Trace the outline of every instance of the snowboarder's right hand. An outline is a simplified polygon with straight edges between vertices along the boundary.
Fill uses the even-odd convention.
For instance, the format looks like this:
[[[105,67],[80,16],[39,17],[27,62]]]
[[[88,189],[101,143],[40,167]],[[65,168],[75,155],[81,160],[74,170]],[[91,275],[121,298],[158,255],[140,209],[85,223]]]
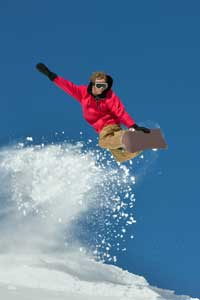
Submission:
[[[57,77],[57,74],[54,73],[49,70],[46,65],[42,63],[38,63],[36,66],[37,70],[45,75],[52,81]]]

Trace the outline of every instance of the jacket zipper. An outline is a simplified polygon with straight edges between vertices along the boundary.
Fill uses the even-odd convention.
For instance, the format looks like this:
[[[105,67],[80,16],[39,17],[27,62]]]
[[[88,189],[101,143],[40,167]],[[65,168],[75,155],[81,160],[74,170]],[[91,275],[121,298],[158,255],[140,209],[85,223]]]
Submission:
[[[99,101],[95,99],[97,108],[101,113],[100,105]]]

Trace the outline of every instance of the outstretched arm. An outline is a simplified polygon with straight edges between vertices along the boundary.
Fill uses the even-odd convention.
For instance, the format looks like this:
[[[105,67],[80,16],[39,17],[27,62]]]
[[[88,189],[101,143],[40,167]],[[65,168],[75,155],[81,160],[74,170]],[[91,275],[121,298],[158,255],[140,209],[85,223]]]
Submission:
[[[38,63],[36,66],[36,67],[41,73],[45,75],[59,87],[67,93],[73,97],[80,102],[81,102],[82,97],[81,88],[68,80],[65,79],[59,76],[55,73],[51,71],[47,68],[47,66],[42,63]]]

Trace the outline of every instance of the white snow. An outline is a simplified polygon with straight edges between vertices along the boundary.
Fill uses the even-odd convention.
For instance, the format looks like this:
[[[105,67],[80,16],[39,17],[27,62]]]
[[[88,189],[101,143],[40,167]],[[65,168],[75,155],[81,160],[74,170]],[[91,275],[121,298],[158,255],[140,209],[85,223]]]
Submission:
[[[116,299],[125,300],[131,299],[138,300],[159,300],[163,299],[172,300],[184,300],[193,298],[185,296],[177,296],[171,291],[163,290],[151,287],[144,278],[127,272],[117,267],[100,263],[87,256],[84,256],[79,253],[73,252],[73,253],[50,255],[41,254],[36,256],[30,255],[0,255],[0,295],[2,300],[19,300],[23,299],[27,300],[32,299],[42,300],[57,299],[69,299],[73,300],[90,299],[108,299],[112,300]]]
[[[27,141],[31,141],[32,143],[33,139],[33,138],[28,136],[27,138],[26,136],[26,139]]]
[[[24,146],[25,143],[20,143],[15,147],[0,150],[0,300],[49,300],[53,299],[88,300],[119,300],[180,300],[193,299],[188,296],[177,296],[171,291],[151,287],[143,277],[132,274],[113,265],[108,265],[96,259],[117,263],[117,255],[111,256],[112,247],[117,246],[121,254],[126,250],[123,240],[127,237],[133,239],[133,235],[126,236],[127,226],[134,226],[135,221],[134,216],[130,211],[135,201],[134,190],[135,178],[129,174],[129,170],[123,166],[117,166],[116,169],[102,163],[106,161],[99,152],[84,152],[80,142],[78,145],[66,144],[60,145]],[[83,241],[84,233],[94,235],[95,239],[90,242],[94,245],[92,251]],[[79,221],[89,215],[88,224],[95,229],[92,233],[86,231],[84,224]],[[83,234],[83,238],[76,236],[77,232]]]

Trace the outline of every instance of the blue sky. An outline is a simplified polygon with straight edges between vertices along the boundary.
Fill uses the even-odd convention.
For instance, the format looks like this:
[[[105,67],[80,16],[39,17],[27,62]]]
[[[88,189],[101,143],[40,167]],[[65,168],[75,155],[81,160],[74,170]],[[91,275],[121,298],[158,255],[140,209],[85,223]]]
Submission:
[[[102,1],[31,1],[20,0],[15,2],[9,0],[1,4],[0,15],[1,49],[0,61],[1,69],[0,75],[1,79],[0,100],[1,115],[0,122],[0,143],[5,144],[27,135],[41,136],[64,130],[69,138],[78,139],[80,130],[84,132],[85,138],[96,138],[95,132],[83,120],[79,104],[61,91],[35,70],[35,64],[40,61],[45,63],[56,73],[78,84],[87,84],[91,72],[102,69],[114,77],[114,89],[124,103],[128,111],[138,123],[149,124],[159,124],[165,133],[169,146],[168,151],[160,152],[159,157],[142,181],[138,185],[136,191],[137,203],[135,209],[137,224],[134,231],[135,239],[129,242],[128,250],[119,257],[118,265],[132,272],[145,276],[151,284],[164,288],[174,289],[178,293],[200,296],[200,267],[199,212],[200,208],[199,197],[199,177],[200,159],[198,153],[200,142],[199,136],[200,60],[199,52],[200,48],[199,30],[200,26],[200,1],[127,1],[121,2],[100,0]]]

